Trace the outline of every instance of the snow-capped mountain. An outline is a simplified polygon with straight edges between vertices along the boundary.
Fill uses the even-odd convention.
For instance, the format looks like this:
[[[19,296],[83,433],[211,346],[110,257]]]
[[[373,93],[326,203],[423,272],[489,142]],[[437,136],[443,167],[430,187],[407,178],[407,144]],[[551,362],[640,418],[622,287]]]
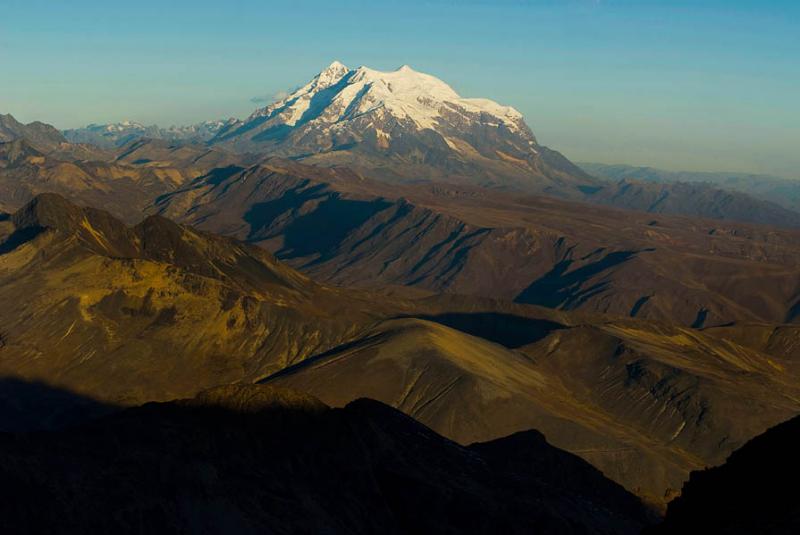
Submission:
[[[204,142],[209,140],[216,135],[219,130],[229,122],[221,120],[213,121],[207,121],[187,126],[173,126],[166,128],[162,128],[155,125],[146,126],[137,122],[128,120],[117,123],[109,124],[91,124],[82,128],[66,130],[62,133],[68,140],[74,143],[89,143],[108,149],[122,146],[134,140],[142,138],[160,139],[171,141]]]
[[[436,77],[418,72],[406,65],[392,72],[383,72],[364,67],[350,69],[337,61],[287,97],[256,111],[244,121],[233,121],[221,129],[210,142],[239,151],[259,151],[325,165],[346,165],[379,178],[406,180],[438,179],[548,191],[561,188],[564,183],[588,183],[591,178],[559,154],[540,145],[519,111],[487,99],[461,97],[454,89]]]

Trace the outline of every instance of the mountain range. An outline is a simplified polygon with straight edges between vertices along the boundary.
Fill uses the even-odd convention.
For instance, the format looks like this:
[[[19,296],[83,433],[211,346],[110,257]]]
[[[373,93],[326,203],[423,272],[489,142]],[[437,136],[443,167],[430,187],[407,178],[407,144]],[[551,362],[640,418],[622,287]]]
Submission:
[[[443,81],[405,66],[387,73],[364,67],[350,69],[337,60],[300,88],[242,120],[210,121],[186,127],[147,127],[131,121],[64,131],[69,141],[95,144],[110,149],[144,137],[176,143],[194,142],[234,152],[261,153],[325,167],[346,167],[363,176],[393,183],[445,182],[462,186],[478,186],[536,194],[655,213],[668,213],[800,228],[800,212],[776,199],[776,195],[751,195],[743,189],[681,184],[661,180],[658,186],[641,181],[619,180],[596,167],[587,166],[588,172],[553,150],[540,145],[519,111],[484,98],[464,98]]]
[[[317,165],[341,165],[385,180],[410,181],[445,178],[449,181],[568,194],[573,187],[593,184],[593,179],[556,152],[540,145],[518,111],[486,99],[463,99],[448,85],[435,77],[416,71],[406,65],[393,72],[383,72],[364,67],[350,69],[335,61],[308,83],[282,100],[256,111],[244,121],[232,122],[220,131],[210,143],[235,150],[268,151],[274,155],[299,159]]]
[[[568,312],[475,297],[355,290],[320,285],[280,262],[262,248],[195,230],[155,215],[130,228],[103,210],[77,207],[56,194],[42,194],[0,223],[0,299],[18,305],[0,310],[3,341],[0,374],[50,385],[108,405],[127,406],[191,396],[219,384],[261,382],[308,391],[336,407],[365,396],[396,407],[447,437],[463,444],[491,440],[531,428],[543,431],[552,444],[585,458],[614,480],[659,507],[675,493],[690,471],[718,462],[746,440],[800,411],[794,326],[744,324],[701,331],[656,321]],[[54,428],[86,419],[85,407],[57,397],[51,405],[36,399],[32,410],[17,400],[3,419],[7,431]]]
[[[778,500],[773,507],[734,485],[739,477],[765,485],[757,473],[758,457],[776,447],[769,471],[795,466],[785,457],[795,440],[791,418],[800,413],[800,212],[752,179],[697,181],[646,170],[578,166],[540,143],[517,110],[488,100],[462,97],[443,81],[405,66],[390,73],[333,63],[307,84],[245,118],[164,129],[127,122],[66,131],[0,115],[0,357],[0,510],[5,524],[18,531],[145,531],[324,532],[425,532],[665,533],[710,531],[727,504],[736,504],[743,526],[756,526],[760,511],[774,511],[774,532],[791,531],[794,508]]]
[[[789,322],[795,320],[800,290],[796,269],[800,258],[800,232],[603,208],[584,209],[583,204],[462,187],[438,185],[387,185],[342,169],[324,170],[285,160],[273,159],[251,167],[229,167],[193,181],[157,199],[154,208],[164,216],[208,230],[261,245],[291,265],[320,280],[341,285],[368,287],[399,285],[427,291],[477,295],[556,308],[667,320],[697,327],[720,325],[735,321]]]
[[[684,172],[667,171],[650,167],[640,167],[625,165],[611,165],[591,163],[579,163],[580,167],[588,173],[598,177],[616,181],[625,180],[670,184],[679,182],[697,184],[705,184],[711,187],[736,191],[780,205],[789,210],[800,211],[800,180],[761,174],[726,172]]]
[[[92,144],[105,149],[112,149],[121,147],[129,143],[143,138],[163,140],[173,142],[205,142],[213,138],[231,120],[204,121],[193,125],[162,128],[155,125],[146,126],[136,122],[126,120],[118,123],[108,124],[92,124],[81,128],[64,130],[63,134],[66,139],[73,143],[85,143]]]

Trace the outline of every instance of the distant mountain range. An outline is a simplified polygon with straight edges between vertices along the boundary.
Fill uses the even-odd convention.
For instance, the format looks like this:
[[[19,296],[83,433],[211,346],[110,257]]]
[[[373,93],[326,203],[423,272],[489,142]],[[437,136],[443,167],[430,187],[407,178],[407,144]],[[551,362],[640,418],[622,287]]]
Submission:
[[[627,181],[650,182],[662,184],[685,183],[694,184],[697,189],[706,186],[706,190],[718,188],[740,192],[771,202],[793,211],[800,211],[800,174],[797,179],[792,179],[760,174],[728,172],[686,172],[667,171],[650,167],[641,167],[626,165],[614,165],[591,163],[582,163],[578,165],[587,172],[597,177],[617,181],[623,180]]]
[[[25,139],[45,150],[56,150],[62,143],[66,143],[67,139],[53,126],[40,122],[33,122],[27,125],[19,122],[11,114],[0,114],[0,142],[7,142],[19,139]]]
[[[89,126],[63,132],[69,141],[114,150],[146,138],[177,144],[194,143],[227,151],[283,157],[323,167],[346,167],[363,176],[393,183],[440,182],[513,190],[654,213],[669,213],[800,228],[800,193],[790,181],[765,183],[751,178],[685,185],[683,178],[657,173],[587,165],[582,169],[557,152],[540,145],[519,111],[483,98],[463,98],[444,82],[406,66],[388,73],[362,67],[353,70],[336,61],[302,87],[281,100],[256,110],[245,120],[209,121],[186,127],[159,128],[128,121],[115,124]]]
[[[165,129],[155,125],[147,126],[131,121],[109,124],[91,124],[82,128],[65,130],[63,134],[66,139],[73,143],[89,143],[105,149],[112,149],[121,147],[133,141],[145,138],[163,140],[174,142],[192,142],[203,143],[213,138],[229,121],[207,121],[187,126],[172,126]]]
[[[677,214],[723,220],[743,221],[794,228],[800,227],[800,212],[782,206],[774,201],[741,191],[727,189],[713,184],[697,182],[663,182],[626,179],[608,183],[589,191],[584,199],[588,202],[657,214]],[[788,185],[789,188],[797,188],[798,185]]]

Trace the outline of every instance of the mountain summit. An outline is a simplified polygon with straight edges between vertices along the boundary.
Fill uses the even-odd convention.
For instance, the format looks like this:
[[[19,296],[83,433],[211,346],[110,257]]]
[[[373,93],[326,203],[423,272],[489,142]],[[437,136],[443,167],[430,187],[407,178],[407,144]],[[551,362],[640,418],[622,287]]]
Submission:
[[[384,73],[364,66],[352,70],[336,60],[306,84],[283,99],[257,110],[244,121],[230,122],[210,141],[238,151],[259,151],[325,165],[346,165],[377,178],[403,181],[445,178],[449,181],[541,191],[560,192],[570,185],[593,183],[591,178],[559,154],[540,145],[519,111],[487,99],[462,97],[442,80],[405,65],[394,71]]]
[[[419,129],[430,129],[446,133],[445,126],[456,118],[448,115],[458,114],[462,120],[482,121],[493,126],[519,132],[528,139],[528,145],[535,145],[535,139],[525,124],[520,113],[511,107],[502,106],[490,100],[461,98],[450,86],[435,77],[415,71],[407,64],[392,72],[383,72],[364,67],[352,71],[336,60],[309,83],[285,98],[253,113],[249,120],[264,118],[268,120],[279,119],[281,124],[297,126],[311,122],[340,130],[344,123],[357,120],[363,117],[374,120],[391,118],[400,123],[412,124]],[[391,138],[387,131],[380,134],[387,142]]]

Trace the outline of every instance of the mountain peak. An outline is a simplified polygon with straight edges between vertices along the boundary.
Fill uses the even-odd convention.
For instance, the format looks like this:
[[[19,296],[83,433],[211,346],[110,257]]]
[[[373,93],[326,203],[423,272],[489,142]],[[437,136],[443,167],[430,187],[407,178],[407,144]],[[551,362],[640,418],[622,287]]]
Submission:
[[[82,209],[75,205],[57,193],[41,193],[34,198],[12,215],[12,219],[17,229],[44,228],[63,230],[71,230],[77,226],[83,215]]]
[[[422,172],[428,180],[445,177],[508,188],[512,181],[534,189],[550,188],[551,182],[583,182],[588,178],[570,164],[553,167],[553,162],[563,163],[563,158],[543,156],[542,149],[519,111],[486,98],[464,98],[444,81],[430,74],[416,71],[407,63],[392,71],[382,71],[363,66],[351,70],[337,60],[304,85],[282,99],[254,111],[248,119],[224,126],[210,142],[236,151],[251,152],[267,151],[276,156],[305,159],[318,164],[353,167],[360,171],[380,169],[383,176],[395,176],[409,173],[419,179]]]
[[[255,112],[251,117],[263,123],[265,116],[271,128],[280,126],[297,127],[305,125],[334,126],[337,130],[343,128],[346,123],[371,117],[382,120],[387,116],[419,130],[429,129],[436,130],[443,119],[444,110],[459,110],[462,117],[470,117],[472,121],[479,121],[483,113],[494,117],[488,123],[496,127],[501,125],[510,130],[524,131],[521,114],[512,108],[500,105],[487,99],[463,99],[452,87],[434,76],[416,71],[406,64],[394,71],[384,72],[363,66],[351,71],[339,61],[335,61],[310,82],[285,98]]]
[[[15,119],[11,114],[0,115],[0,142],[24,138],[40,150],[47,152],[56,148],[62,143],[67,142],[57,129],[50,125],[37,121],[26,124],[21,123]]]
[[[341,62],[337,60],[335,60],[322,72],[333,71],[349,70],[349,68]]]
[[[321,90],[336,84],[351,70],[339,61],[334,61],[303,89],[310,87],[313,89]]]

